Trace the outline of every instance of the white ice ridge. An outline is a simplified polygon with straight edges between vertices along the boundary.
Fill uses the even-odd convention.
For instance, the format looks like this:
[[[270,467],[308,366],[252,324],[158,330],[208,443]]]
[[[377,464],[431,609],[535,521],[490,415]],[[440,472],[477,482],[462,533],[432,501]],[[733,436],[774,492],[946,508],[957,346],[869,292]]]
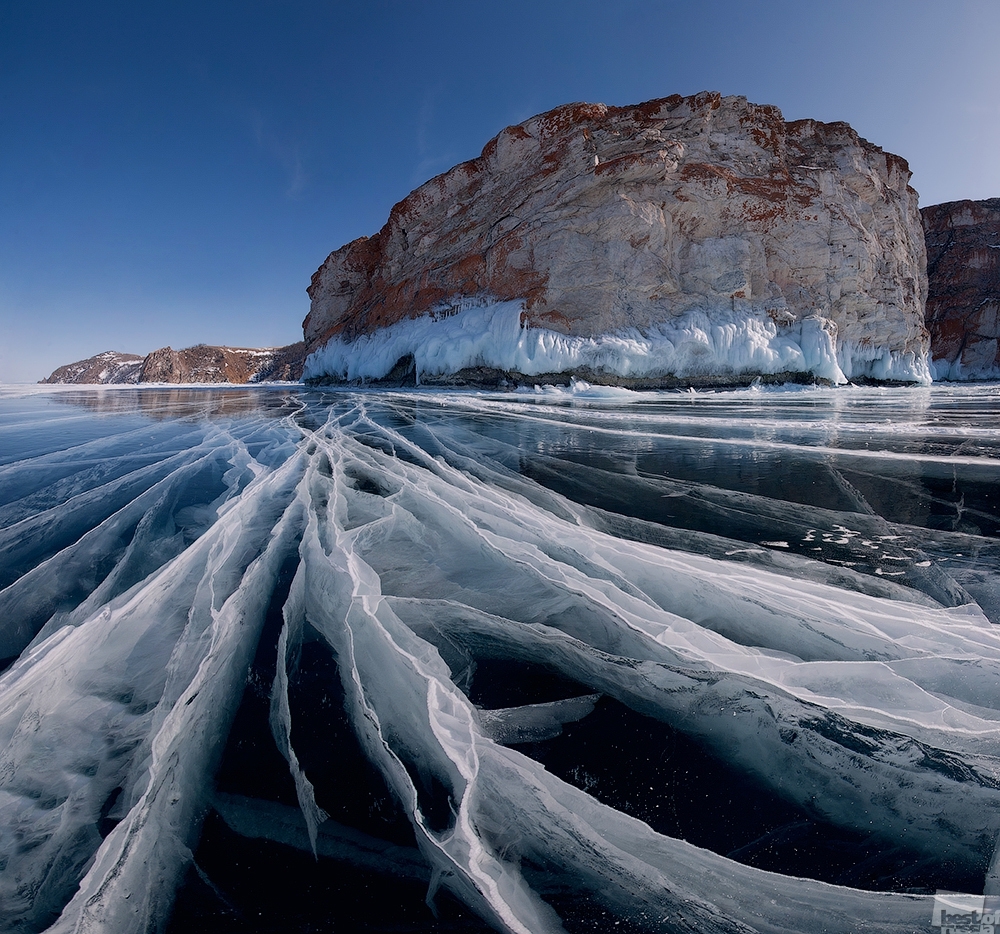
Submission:
[[[327,377],[343,380],[368,380],[384,378],[402,358],[413,355],[417,378],[439,376],[472,367],[488,367],[531,376],[589,371],[627,378],[731,376],[801,373],[838,385],[857,377],[923,383],[932,381],[926,356],[837,341],[831,322],[818,314],[795,319],[791,315],[771,317],[765,308],[743,300],[730,307],[695,310],[643,330],[632,328],[593,337],[575,337],[523,323],[524,302],[513,301],[491,304],[467,304],[401,322],[348,343],[335,337],[306,360],[304,379]]]
[[[629,329],[589,338],[569,336],[548,329],[523,325],[523,301],[512,301],[494,304],[468,305],[453,313],[437,313],[403,321],[348,343],[335,338],[308,357],[303,378],[328,377],[351,380],[379,379],[387,375],[399,360],[412,354],[418,378],[453,373],[467,367],[490,367],[529,376],[575,372],[584,369],[623,377],[640,378],[666,376],[689,377],[718,375],[806,373],[838,385],[848,381],[837,359],[836,345],[823,317],[811,316],[780,327],[769,315],[745,302],[737,309],[730,308],[693,311],[645,330]],[[922,381],[925,377],[916,360],[878,363],[897,378]],[[859,376],[867,370],[854,353],[845,356]]]
[[[551,891],[580,900],[645,929],[729,934],[805,932],[907,934],[928,928],[934,897],[864,891],[761,871],[663,834],[562,779],[510,744],[555,737],[564,725],[586,720],[601,696],[675,728],[800,812],[888,848],[901,843],[922,862],[984,873],[1000,829],[1000,635],[961,589],[915,564],[915,590],[804,558],[749,548],[735,561],[716,539],[589,509],[525,476],[546,469],[544,412],[532,429],[511,417],[514,406],[473,399],[447,405],[445,394],[340,393],[298,418],[157,427],[0,468],[0,513],[14,530],[0,539],[6,568],[24,553],[27,569],[0,594],[5,612],[21,622],[3,645],[19,658],[0,677],[0,933],[119,934],[162,930],[213,793],[213,777],[255,653],[270,651],[275,666],[269,720],[305,818],[300,834],[269,803],[255,822],[247,799],[226,819],[284,841],[303,839],[321,856],[337,850],[325,825],[323,778],[309,774],[291,697],[302,644],[319,638],[335,663],[349,724],[411,825],[426,873],[415,871],[411,851],[400,871],[447,888],[499,931],[535,934],[564,931]],[[479,657],[535,663],[582,687],[571,699],[488,710],[473,703],[467,682]],[[633,471],[628,489],[651,499],[690,496],[726,518],[767,508],[743,493],[646,480]],[[550,437],[566,440],[573,419],[588,420],[642,448],[645,437],[614,409],[567,413]],[[260,636],[281,576],[292,574],[275,645]],[[773,525],[820,521],[820,510],[788,502],[764,517]],[[561,461],[564,478],[608,488],[608,473]],[[481,430],[489,419],[514,427],[510,448]],[[60,529],[54,496],[81,514]],[[859,509],[855,525],[896,538]]]
[[[837,360],[842,371],[848,380],[864,377],[881,381],[908,382],[928,384],[934,379],[935,372],[928,355],[909,352],[894,352],[885,347],[846,340],[838,340]]]
[[[935,379],[960,382],[965,381],[1000,381],[1000,367],[993,362],[965,364],[961,358],[950,362],[945,359],[934,360],[931,364],[931,370]]]

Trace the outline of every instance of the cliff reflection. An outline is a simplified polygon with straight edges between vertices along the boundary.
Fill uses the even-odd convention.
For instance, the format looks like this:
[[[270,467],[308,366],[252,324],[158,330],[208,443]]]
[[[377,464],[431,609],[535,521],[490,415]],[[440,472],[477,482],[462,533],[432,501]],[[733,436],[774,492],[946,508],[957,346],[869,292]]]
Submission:
[[[229,389],[207,386],[176,388],[127,388],[75,390],[63,392],[55,396],[58,401],[83,408],[100,415],[143,415],[159,421],[173,419],[235,417],[258,415],[269,417],[282,417],[302,409],[302,389],[296,386],[285,388],[263,387],[236,387]]]

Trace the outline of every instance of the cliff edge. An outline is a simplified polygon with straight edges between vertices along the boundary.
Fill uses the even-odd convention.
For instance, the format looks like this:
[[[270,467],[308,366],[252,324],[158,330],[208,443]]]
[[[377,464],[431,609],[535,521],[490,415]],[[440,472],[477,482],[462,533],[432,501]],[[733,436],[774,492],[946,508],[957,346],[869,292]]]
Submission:
[[[411,376],[426,383],[471,369],[518,376],[573,374],[636,385],[668,385],[674,381],[733,382],[764,375],[804,375],[836,382],[858,377],[927,382],[928,338],[923,316],[926,287],[924,237],[907,163],[861,138],[847,124],[784,120],[777,108],[708,92],[624,107],[569,104],[506,129],[487,144],[480,156],[428,181],[393,208],[383,229],[332,252],[310,284],[311,309],[303,325],[309,351],[305,378],[333,381]]]

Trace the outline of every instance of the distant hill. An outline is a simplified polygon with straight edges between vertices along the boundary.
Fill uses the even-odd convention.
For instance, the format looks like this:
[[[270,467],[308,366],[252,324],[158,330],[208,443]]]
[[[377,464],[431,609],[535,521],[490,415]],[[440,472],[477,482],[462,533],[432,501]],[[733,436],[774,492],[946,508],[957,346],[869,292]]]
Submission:
[[[144,356],[108,351],[58,368],[47,378],[38,382],[49,384],[131,384],[154,383],[255,383],[271,381],[297,381],[301,380],[307,344],[299,342],[285,347],[254,349],[200,345],[180,350],[167,347],[156,350]]]

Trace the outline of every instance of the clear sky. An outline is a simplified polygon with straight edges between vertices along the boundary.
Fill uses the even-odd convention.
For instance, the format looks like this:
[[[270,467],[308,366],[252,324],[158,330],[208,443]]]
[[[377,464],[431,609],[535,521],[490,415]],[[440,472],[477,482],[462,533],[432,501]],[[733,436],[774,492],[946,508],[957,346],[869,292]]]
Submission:
[[[565,102],[598,101],[618,105],[708,89],[780,106],[787,119],[846,120],[868,139],[909,159],[922,204],[1000,196],[1000,55],[1000,2],[991,0],[662,0],[461,0],[283,0],[208,0],[147,3],[136,0],[0,0],[0,382],[36,381],[58,366],[109,349],[140,353],[201,342],[260,347],[300,340],[310,275],[333,248],[381,228],[393,203],[431,176],[475,155],[499,129]]]

